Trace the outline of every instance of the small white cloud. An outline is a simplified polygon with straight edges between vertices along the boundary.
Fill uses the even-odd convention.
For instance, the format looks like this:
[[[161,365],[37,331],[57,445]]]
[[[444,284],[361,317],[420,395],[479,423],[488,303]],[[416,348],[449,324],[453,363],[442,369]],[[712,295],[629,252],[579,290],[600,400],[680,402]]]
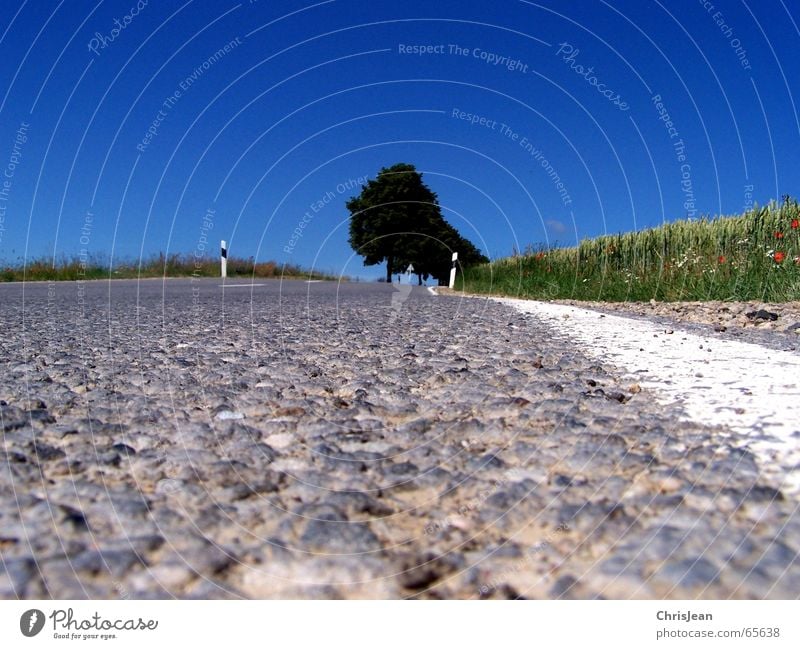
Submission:
[[[558,220],[553,219],[549,219],[545,221],[546,228],[553,233],[562,234],[567,232],[567,226],[562,222]]]

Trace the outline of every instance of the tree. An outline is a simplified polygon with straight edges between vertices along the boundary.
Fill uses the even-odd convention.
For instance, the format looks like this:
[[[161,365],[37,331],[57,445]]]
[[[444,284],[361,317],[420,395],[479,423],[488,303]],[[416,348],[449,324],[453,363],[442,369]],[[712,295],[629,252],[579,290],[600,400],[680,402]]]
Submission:
[[[441,284],[447,284],[450,276],[452,252],[458,252],[458,264],[462,267],[485,263],[489,261],[470,241],[465,238],[452,226],[441,218],[436,226],[436,236],[418,237],[417,244],[412,250],[410,256],[415,259],[414,264],[415,269],[420,275],[420,283],[423,278],[433,277]]]
[[[386,281],[391,282],[394,272],[403,272],[410,263],[421,280],[431,276],[442,282],[449,276],[451,252],[458,251],[461,265],[489,262],[478,249],[443,219],[436,194],[427,187],[413,165],[400,163],[387,168],[382,168],[375,180],[369,180],[358,197],[351,198],[346,205],[351,214],[349,243],[358,254],[364,257],[364,264],[368,266],[386,262]]]

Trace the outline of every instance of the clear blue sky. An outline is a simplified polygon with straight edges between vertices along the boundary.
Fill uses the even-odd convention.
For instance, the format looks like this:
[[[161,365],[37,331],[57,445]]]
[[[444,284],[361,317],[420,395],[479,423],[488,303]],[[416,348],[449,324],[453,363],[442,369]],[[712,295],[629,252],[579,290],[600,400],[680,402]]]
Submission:
[[[347,199],[359,191],[358,181],[397,161],[415,164],[438,196],[446,218],[491,257],[508,255],[515,246],[541,242],[572,243],[587,236],[646,227],[677,218],[741,211],[747,204],[800,193],[800,96],[800,7],[796,1],[613,0],[460,2],[332,0],[327,2],[111,1],[7,1],[0,16],[2,59],[0,94],[0,261],[87,252],[129,258],[161,251],[193,253],[206,237],[214,255],[220,238],[229,240],[231,254],[304,264],[351,275],[381,276],[381,268],[364,268],[347,246]],[[302,238],[291,234],[303,221]]]

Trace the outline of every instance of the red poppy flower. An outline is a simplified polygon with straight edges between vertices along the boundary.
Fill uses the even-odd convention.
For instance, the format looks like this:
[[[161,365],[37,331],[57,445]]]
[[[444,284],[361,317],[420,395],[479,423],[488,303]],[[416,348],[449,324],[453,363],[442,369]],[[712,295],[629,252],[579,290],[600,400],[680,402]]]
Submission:
[[[775,238],[778,239],[782,239],[784,238],[784,234],[781,232],[775,232]]]
[[[727,259],[723,256],[721,254],[718,258],[718,263],[720,264],[724,264],[726,260]]]
[[[785,258],[785,254],[784,253],[780,251],[776,251],[773,258],[776,263],[781,263],[783,262]]]
[[[793,219],[791,223],[791,228],[794,229],[798,229],[800,226],[800,220],[796,219]]]

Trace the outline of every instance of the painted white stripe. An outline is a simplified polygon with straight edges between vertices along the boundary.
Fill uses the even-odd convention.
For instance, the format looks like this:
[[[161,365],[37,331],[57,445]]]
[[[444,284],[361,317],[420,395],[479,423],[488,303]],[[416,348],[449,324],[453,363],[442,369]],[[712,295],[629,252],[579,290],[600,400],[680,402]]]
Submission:
[[[322,280],[306,280],[306,283],[318,283],[324,281]]]
[[[224,288],[250,287],[264,286],[266,284],[260,283],[249,283],[245,284],[221,284],[217,286]]]
[[[435,288],[430,286],[428,286],[427,289],[428,290],[430,294],[434,295],[438,295],[438,294]]]
[[[585,354],[611,363],[626,374],[627,378],[652,391],[654,398],[665,405],[679,402],[688,419],[705,424],[725,426],[732,434],[726,441],[733,446],[746,448],[756,455],[763,476],[786,493],[800,497],[800,355],[769,349],[758,345],[677,331],[667,334],[663,325],[641,320],[605,314],[572,306],[506,298],[492,298],[528,314],[570,336]]]

